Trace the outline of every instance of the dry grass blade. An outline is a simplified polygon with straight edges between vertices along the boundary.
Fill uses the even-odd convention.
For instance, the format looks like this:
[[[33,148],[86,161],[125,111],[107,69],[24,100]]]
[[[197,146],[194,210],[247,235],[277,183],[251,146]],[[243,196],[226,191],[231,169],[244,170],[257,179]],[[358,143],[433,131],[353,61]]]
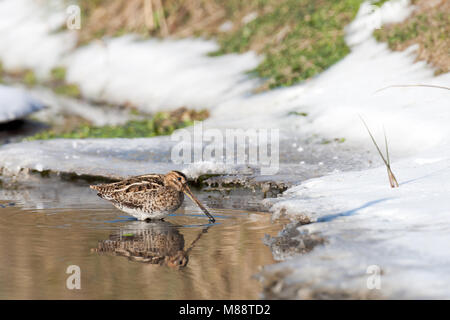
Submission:
[[[386,134],[385,129],[383,126],[383,130],[385,142],[386,151],[387,165],[387,170],[390,184],[392,188],[399,187],[399,185],[390,167],[390,159],[388,145],[387,137]]]
[[[144,0],[144,12],[145,24],[148,30],[152,31],[155,27],[155,24],[153,14],[153,9],[152,0]]]
[[[384,132],[386,151],[386,159],[385,157],[382,153],[380,148],[379,147],[368,126],[364,120],[361,116],[359,116],[365,127],[370,137],[385,165],[387,169],[389,181],[392,188],[399,187],[399,185],[395,176],[391,169],[390,165],[390,161],[389,152],[386,134],[384,130]]]
[[[450,90],[450,87],[434,85],[420,84],[412,84],[408,85],[392,85],[384,87],[375,91],[375,93],[377,93],[384,90],[389,88],[400,87],[425,87],[442,89],[446,90]]]

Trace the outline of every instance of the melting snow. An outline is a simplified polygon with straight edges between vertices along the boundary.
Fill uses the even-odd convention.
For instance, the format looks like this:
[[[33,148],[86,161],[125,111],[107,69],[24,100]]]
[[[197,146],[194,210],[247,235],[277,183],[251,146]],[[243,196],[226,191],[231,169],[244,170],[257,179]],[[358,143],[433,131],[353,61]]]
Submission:
[[[39,110],[43,108],[42,104],[33,98],[25,91],[18,88],[14,88],[0,85],[0,123],[20,119],[26,116],[31,113]]]

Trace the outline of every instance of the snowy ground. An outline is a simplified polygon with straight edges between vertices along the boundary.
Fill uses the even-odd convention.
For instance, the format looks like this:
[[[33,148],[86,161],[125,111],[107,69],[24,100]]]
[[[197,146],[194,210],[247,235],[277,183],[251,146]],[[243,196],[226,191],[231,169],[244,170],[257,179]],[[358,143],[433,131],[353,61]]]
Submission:
[[[108,40],[101,44],[93,44],[74,52],[66,52],[49,64],[63,62],[68,68],[68,80],[80,83],[84,94],[91,96],[99,95],[114,102],[129,102],[142,105],[149,110],[186,105],[190,107],[210,107],[212,116],[204,124],[204,128],[280,128],[283,148],[290,146],[300,155],[289,157],[282,168],[292,168],[286,175],[301,177],[305,169],[301,154],[305,152],[295,139],[316,134],[328,139],[345,138],[344,147],[360,151],[353,156],[364,158],[363,152],[374,149],[358,115],[365,118],[379,142],[383,142],[382,127],[386,128],[391,151],[392,167],[401,186],[397,189],[389,188],[386,171],[383,166],[360,171],[337,172],[301,183],[285,192],[282,197],[265,201],[275,216],[286,214],[292,219],[313,222],[298,228],[298,239],[313,234],[325,238],[326,243],[303,255],[296,255],[284,262],[265,268],[262,274],[265,278],[277,278],[277,285],[270,289],[272,296],[283,297],[283,290],[296,297],[330,297],[450,298],[450,278],[447,274],[450,264],[448,251],[450,222],[449,190],[450,166],[450,125],[449,94],[447,90],[427,88],[392,88],[376,93],[378,89],[395,84],[419,84],[450,85],[450,73],[434,77],[432,68],[421,62],[415,62],[414,48],[401,52],[391,52],[385,44],[376,42],[371,35],[377,17],[384,23],[404,19],[412,11],[406,0],[386,2],[381,9],[372,12],[368,3],[362,6],[356,20],[347,28],[347,41],[353,50],[347,57],[317,77],[303,84],[259,94],[250,94],[259,82],[241,73],[258,64],[258,58],[252,54],[227,56],[219,58],[206,57],[205,53],[213,48],[215,44],[198,40],[170,41],[135,41],[128,37]],[[148,168],[142,161],[133,167],[140,154],[143,158],[154,146],[163,145],[163,155],[168,155],[167,137],[135,141],[104,141],[84,147],[87,151],[83,153],[97,171],[126,173],[141,169],[166,170],[168,165],[160,151],[148,159]],[[8,145],[1,148],[0,165],[10,171],[22,164],[36,170],[66,168],[75,165],[80,152],[68,144],[81,142],[56,141],[52,142]],[[381,270],[381,289],[368,290],[369,270]],[[231,169],[218,165],[199,164],[192,174],[206,170]],[[120,57],[126,46],[126,56],[133,57],[133,63],[125,68]],[[113,155],[115,146],[121,149],[129,147],[128,158],[121,163],[122,152]],[[42,65],[36,55],[27,65]],[[53,160],[61,158],[61,152],[67,152],[67,162]],[[307,113],[305,117],[288,115],[293,111]],[[0,57],[8,67],[9,56],[3,53]],[[33,154],[37,157],[24,158],[24,154]],[[359,165],[352,170],[361,170],[365,166]],[[8,50],[17,50],[12,43]],[[147,49],[152,54],[144,55]]]
[[[41,103],[24,90],[17,88],[13,88],[1,85],[0,86],[0,123],[4,123],[12,120],[21,119],[34,112],[43,109],[43,104]]]
[[[392,53],[370,38],[355,45],[351,54],[316,80],[324,86],[330,79],[337,91],[330,94],[336,101],[318,108],[312,127],[321,132],[339,132],[355,141],[369,140],[357,117],[358,112],[369,120],[374,130],[384,125],[388,133],[391,150],[395,154],[393,168],[401,186],[397,189],[390,189],[385,167],[367,170],[341,173],[310,180],[288,190],[280,198],[268,200],[273,205],[271,209],[275,216],[285,214],[294,219],[313,222],[299,227],[297,239],[319,235],[327,240],[325,245],[316,247],[308,254],[295,256],[285,262],[265,268],[262,275],[272,279],[282,273],[276,284],[266,292],[267,296],[287,297],[286,292],[290,292],[290,297],[307,298],[327,297],[376,298],[450,298],[448,270],[450,266],[449,244],[450,216],[449,184],[450,172],[450,151],[448,123],[450,119],[449,94],[447,90],[422,88],[390,89],[373,95],[376,89],[392,84],[430,84],[450,86],[450,74],[432,77],[432,70],[422,63],[413,63],[412,50],[401,53]],[[380,275],[379,288],[371,286],[374,276]],[[380,143],[384,141],[381,130],[376,135]],[[361,24],[357,19],[348,29]]]

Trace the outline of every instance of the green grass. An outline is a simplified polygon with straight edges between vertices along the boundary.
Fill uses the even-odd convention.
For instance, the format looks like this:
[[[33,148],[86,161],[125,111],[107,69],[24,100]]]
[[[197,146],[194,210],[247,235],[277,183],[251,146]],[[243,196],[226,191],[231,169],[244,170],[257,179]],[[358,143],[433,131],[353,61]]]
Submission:
[[[74,84],[63,84],[61,85],[60,85],[53,87],[53,91],[57,94],[68,96],[74,98],[79,98],[81,97],[81,93],[79,88],[78,85]]]
[[[379,41],[386,42],[392,50],[402,50],[414,44],[419,44],[418,57],[419,60],[425,60],[436,67],[436,74],[444,73],[450,71],[450,56],[449,51],[450,41],[448,35],[450,32],[450,7],[449,3],[444,1],[440,5],[429,8],[418,6],[419,9],[414,12],[410,17],[401,23],[383,26],[381,29],[375,30],[374,37]]]
[[[385,3],[391,0],[379,0],[377,1],[373,1],[372,4],[376,6],[380,7]]]
[[[36,85],[38,81],[37,80],[35,73],[31,70],[26,70],[24,74],[23,75],[23,81],[26,85],[31,87],[32,86]]]
[[[375,38],[379,41],[386,41],[391,48],[393,48],[405,42],[418,37],[420,32],[426,32],[429,27],[425,24],[419,24],[419,21],[425,19],[419,17],[418,21],[415,21],[407,25],[399,25],[395,26],[387,33],[382,29],[375,30],[374,34]]]
[[[23,83],[30,88],[39,84],[50,88],[57,94],[68,96],[74,98],[81,98],[81,92],[78,85],[71,83],[66,83],[66,69],[60,66],[53,68],[50,72],[50,80],[40,81],[34,72],[34,71],[27,69],[18,71],[14,73],[9,73],[5,72],[0,61],[0,83],[3,83],[3,75],[8,74],[9,77],[14,79],[13,82],[15,81]]]
[[[311,78],[329,67],[347,55],[349,50],[344,40],[344,28],[355,16],[363,0],[204,0],[196,2],[191,1],[167,0],[162,2],[164,7],[164,14],[167,21],[176,21],[168,27],[172,35],[185,30],[187,25],[190,32],[182,36],[198,36],[216,38],[220,46],[218,51],[211,53],[211,57],[229,53],[241,53],[253,50],[265,57],[257,68],[249,72],[266,79],[266,83],[261,89],[289,86],[295,83]],[[99,7],[112,9],[117,1],[96,0],[96,1],[81,0],[80,4],[86,23],[82,33],[86,42],[104,35],[114,36],[136,31],[144,36],[162,36],[161,29],[155,18],[156,27],[152,30],[143,30],[139,27],[130,23],[129,14],[124,8],[111,15],[110,19],[116,19],[117,25],[106,24],[90,18]],[[136,7],[137,2],[129,1],[127,9],[135,8],[134,18],[142,16],[142,7]],[[232,21],[234,28],[228,32],[220,32],[219,27],[224,21]],[[222,11],[223,15],[211,24],[203,24],[211,15]],[[257,17],[246,25],[241,18],[250,13],[258,13]],[[216,8],[207,16],[200,16],[207,5]],[[123,19],[119,19],[120,14],[124,14]]]
[[[66,78],[66,68],[59,66],[51,69],[51,79],[48,84],[53,90],[57,94],[68,96],[74,98],[81,98],[81,92],[78,85],[70,83],[67,83]]]
[[[51,77],[53,81],[65,81],[66,75],[66,69],[65,67],[57,66],[59,67],[54,67],[51,71]]]
[[[112,126],[93,126],[86,123],[81,125],[74,130],[67,132],[56,132],[53,130],[49,130],[38,133],[31,137],[27,138],[27,140],[44,140],[60,138],[74,139],[97,138],[127,138],[152,137],[162,135],[169,135],[175,130],[192,125],[194,121],[193,119],[181,119],[171,116],[171,114],[166,112],[158,112],[151,119],[141,120],[133,120],[128,122],[124,125]]]
[[[272,88],[282,86],[289,86],[293,84],[310,78],[321,72],[341,59],[348,53],[349,49],[344,40],[344,27],[354,18],[362,0],[345,0],[341,1],[323,0],[316,1],[302,0],[295,0],[269,1],[261,1],[263,8],[270,5],[272,10],[260,13],[256,19],[234,32],[217,36],[221,46],[220,50],[212,54],[215,55],[234,52],[244,52],[256,48],[265,56],[261,64],[254,70],[257,75],[268,80],[267,87]]]

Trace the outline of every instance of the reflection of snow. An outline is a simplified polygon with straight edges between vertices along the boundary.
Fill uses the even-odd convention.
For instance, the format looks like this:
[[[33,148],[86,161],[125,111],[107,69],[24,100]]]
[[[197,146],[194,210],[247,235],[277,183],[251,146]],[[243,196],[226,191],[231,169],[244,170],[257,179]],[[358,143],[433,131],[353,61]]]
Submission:
[[[43,105],[34,99],[27,93],[23,90],[15,88],[8,87],[0,85],[0,123],[22,118],[33,112],[34,112],[43,108]]]

